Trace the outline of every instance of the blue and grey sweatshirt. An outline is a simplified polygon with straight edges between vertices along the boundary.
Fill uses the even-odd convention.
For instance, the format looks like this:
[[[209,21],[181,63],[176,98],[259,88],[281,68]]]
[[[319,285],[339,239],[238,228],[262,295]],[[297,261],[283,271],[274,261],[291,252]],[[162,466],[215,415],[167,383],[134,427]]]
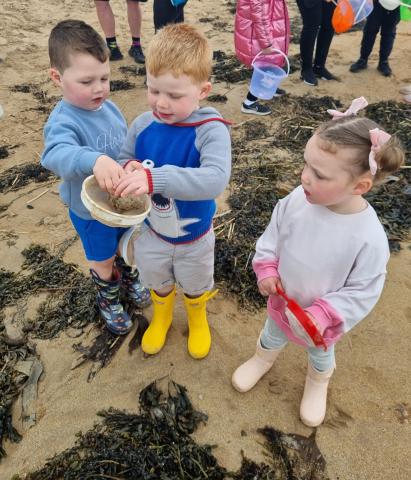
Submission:
[[[87,220],[93,219],[82,202],[80,196],[82,183],[85,178],[93,173],[93,168],[98,157],[104,154],[116,160],[126,136],[127,124],[122,114],[115,104],[107,99],[98,110],[92,111],[78,108],[62,99],[56,106],[50,115],[44,129],[44,139],[45,147],[41,159],[41,164],[61,178],[63,182],[60,186],[60,195],[65,204],[78,216]]]
[[[223,192],[228,183],[231,170],[231,143],[229,131],[221,116],[214,108],[204,107],[195,111],[182,123],[169,125],[156,118],[151,111],[137,117],[131,125],[119,156],[120,164],[132,158],[141,161],[148,159],[155,163],[151,175],[153,183],[152,208],[146,222],[158,236],[169,242],[175,244],[191,242],[202,236],[210,229],[216,208],[215,198]]]

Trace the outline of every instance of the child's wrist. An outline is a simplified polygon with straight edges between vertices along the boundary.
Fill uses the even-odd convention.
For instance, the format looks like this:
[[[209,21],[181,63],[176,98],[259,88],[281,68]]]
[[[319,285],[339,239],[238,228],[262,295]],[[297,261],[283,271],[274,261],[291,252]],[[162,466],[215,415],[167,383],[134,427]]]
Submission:
[[[146,174],[147,177],[148,191],[149,194],[153,193],[153,183],[152,174],[150,169],[145,168],[144,170]]]

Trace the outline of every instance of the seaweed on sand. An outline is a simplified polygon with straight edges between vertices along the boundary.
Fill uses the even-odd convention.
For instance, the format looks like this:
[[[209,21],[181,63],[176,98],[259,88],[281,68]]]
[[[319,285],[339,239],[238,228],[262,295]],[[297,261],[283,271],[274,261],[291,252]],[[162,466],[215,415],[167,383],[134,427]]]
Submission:
[[[238,59],[233,55],[228,55],[224,52],[219,50],[213,52],[213,58],[215,62],[213,66],[212,73],[216,81],[223,81],[231,83],[236,83],[241,81],[251,79],[252,71],[240,63]]]
[[[185,387],[169,380],[167,394],[163,393],[154,382],[142,390],[139,397],[140,413],[134,414],[112,409],[98,413],[104,421],[84,434],[80,433],[74,447],[68,449],[48,460],[42,468],[27,475],[26,480],[69,480],[83,478],[166,480],[184,480],[203,479],[218,480],[228,478],[239,480],[327,480],[325,472],[325,461],[315,442],[315,433],[308,438],[298,435],[286,434],[270,427],[259,430],[266,439],[265,447],[268,454],[268,463],[257,464],[244,457],[241,468],[236,472],[229,472],[218,463],[212,452],[212,445],[198,445],[190,435],[202,424],[206,424],[207,415],[194,409]]]
[[[98,371],[109,363],[126,338],[113,335],[104,328],[96,306],[94,285],[90,279],[85,277],[74,264],[65,263],[62,259],[63,252],[78,238],[74,237],[64,243],[54,256],[45,246],[33,245],[21,252],[25,258],[21,272],[15,273],[0,268],[0,446],[0,457],[6,453],[2,448],[4,439],[19,441],[19,436],[11,423],[10,407],[20,392],[28,377],[13,370],[17,362],[35,354],[35,350],[30,344],[30,338],[53,339],[62,331],[70,328],[81,333],[87,326],[94,326],[101,331],[87,348],[79,343],[73,346],[81,355],[77,362],[76,367],[87,361],[92,362],[87,381],[92,380]],[[6,338],[2,311],[5,307],[17,305],[22,299],[42,292],[48,293],[47,298],[39,307],[34,321],[25,320],[24,331],[29,334],[29,339],[20,345],[9,345]],[[138,325],[136,333],[130,341],[129,349],[130,353],[140,345],[142,336],[148,323],[143,315],[133,310],[131,305],[127,305],[128,311]]]
[[[14,191],[23,187],[33,181],[37,183],[48,181],[50,178],[54,178],[54,175],[48,170],[44,168],[38,163],[26,163],[26,164],[15,166],[3,171],[0,175],[0,193],[6,193],[9,191]]]

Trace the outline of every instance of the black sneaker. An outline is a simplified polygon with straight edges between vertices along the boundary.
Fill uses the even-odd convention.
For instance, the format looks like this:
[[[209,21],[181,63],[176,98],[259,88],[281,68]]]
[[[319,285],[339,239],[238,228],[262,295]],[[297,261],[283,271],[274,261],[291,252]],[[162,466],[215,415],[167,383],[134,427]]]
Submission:
[[[250,105],[246,106],[244,102],[242,105],[241,110],[243,113],[263,116],[271,114],[271,112],[270,108],[265,105],[261,104],[257,101]]]
[[[144,64],[145,62],[145,57],[141,47],[141,45],[132,45],[129,50],[128,52],[131,57],[133,57],[136,63]]]
[[[392,75],[392,70],[388,62],[389,61],[379,62],[377,69],[383,76],[388,77]]]
[[[349,69],[351,73],[356,73],[367,68],[367,60],[362,58],[359,58],[356,62],[351,65]]]
[[[110,53],[110,58],[109,56],[110,61],[117,61],[123,59],[123,55],[117,45],[114,47],[109,47]]]
[[[319,78],[323,80],[329,81],[333,80],[337,80],[339,79],[335,76],[323,66],[314,66],[313,69],[314,74]]]
[[[316,77],[312,68],[307,68],[309,69],[302,70],[301,73],[300,79],[304,81],[307,85],[313,86],[317,86],[318,85],[318,81]]]
[[[280,88],[277,88],[276,93],[275,91],[274,97],[279,97],[284,96],[287,92],[284,90]]]

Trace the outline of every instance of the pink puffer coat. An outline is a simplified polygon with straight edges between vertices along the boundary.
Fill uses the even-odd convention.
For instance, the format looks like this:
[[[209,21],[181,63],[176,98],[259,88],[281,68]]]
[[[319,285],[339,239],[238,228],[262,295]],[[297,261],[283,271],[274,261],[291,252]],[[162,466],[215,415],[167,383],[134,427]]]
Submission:
[[[271,45],[280,50],[287,56],[290,36],[290,28],[288,12],[285,0],[237,0],[237,6],[235,22],[235,35],[234,35],[236,55],[239,60],[246,65],[250,66],[255,56],[263,49]],[[283,66],[285,60],[280,54],[273,54],[271,55],[264,55],[264,60],[279,66]]]

